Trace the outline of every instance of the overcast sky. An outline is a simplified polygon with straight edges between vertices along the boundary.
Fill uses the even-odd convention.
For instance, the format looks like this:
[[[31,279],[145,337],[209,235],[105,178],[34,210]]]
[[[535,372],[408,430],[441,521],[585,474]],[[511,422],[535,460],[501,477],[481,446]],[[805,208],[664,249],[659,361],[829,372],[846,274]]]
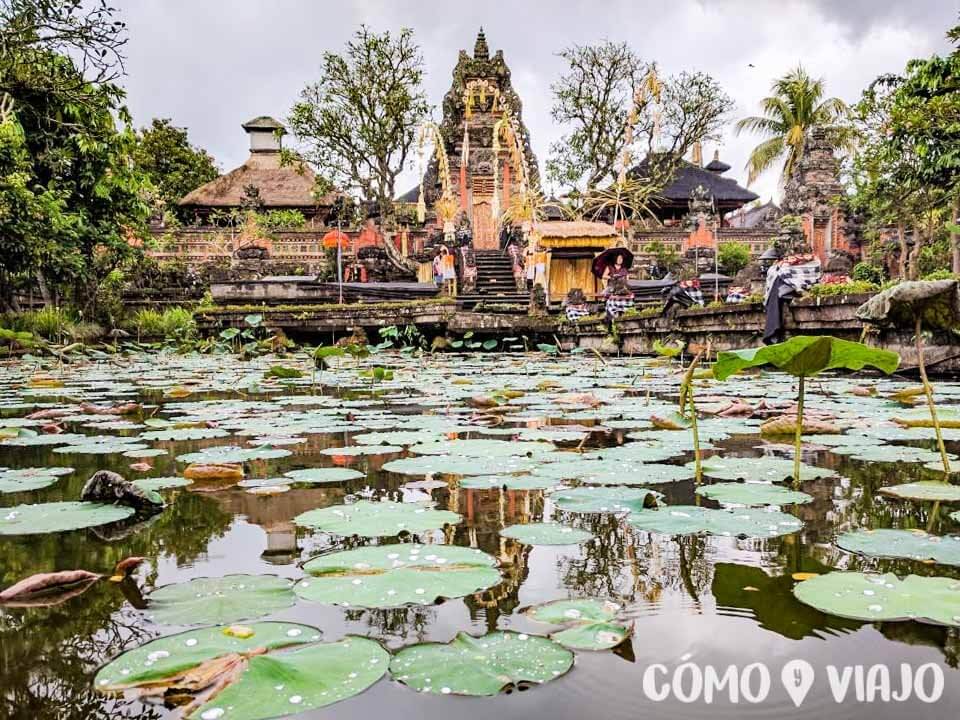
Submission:
[[[801,62],[813,75],[825,77],[828,92],[851,102],[877,74],[900,71],[908,59],[948,50],[944,32],[957,21],[960,0],[592,0],[441,2],[430,0],[125,0],[119,3],[130,28],[126,85],[136,124],[145,125],[154,117],[167,117],[189,130],[191,141],[211,152],[224,172],[244,162],[248,144],[239,124],[256,115],[271,115],[283,121],[303,85],[317,80],[323,51],[338,51],[362,22],[379,31],[410,26],[421,46],[426,66],[426,89],[432,104],[439,108],[460,48],[471,51],[479,27],[483,25],[492,52],[502,48],[523,105],[523,115],[542,169],[549,145],[564,132],[550,120],[551,83],[565,69],[555,53],[565,46],[609,40],[629,42],[645,59],[658,61],[662,71],[699,70],[712,74],[737,103],[731,120],[756,112],[758,100],[767,93],[772,80]],[[734,167],[729,173],[745,183],[743,167],[755,139],[735,136],[729,128],[720,147],[721,157]],[[753,189],[765,198],[777,192],[777,175],[772,172],[756,181]],[[412,168],[398,188],[401,193],[417,181]],[[714,153],[712,144],[704,150],[708,159]]]

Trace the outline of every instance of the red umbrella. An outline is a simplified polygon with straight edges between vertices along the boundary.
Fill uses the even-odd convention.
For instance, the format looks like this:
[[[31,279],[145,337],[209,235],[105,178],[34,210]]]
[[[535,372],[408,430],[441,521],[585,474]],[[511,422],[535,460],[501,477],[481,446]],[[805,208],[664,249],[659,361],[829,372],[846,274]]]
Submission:
[[[621,247],[615,247],[605,250],[595,257],[592,264],[592,271],[596,277],[602,278],[606,270],[615,266],[618,255],[623,257],[623,267],[627,269],[632,267],[634,256],[628,249]]]
[[[331,230],[324,235],[322,239],[322,246],[325,248],[335,248],[339,245],[341,249],[349,248],[350,244],[349,237],[345,234],[338,230]]]

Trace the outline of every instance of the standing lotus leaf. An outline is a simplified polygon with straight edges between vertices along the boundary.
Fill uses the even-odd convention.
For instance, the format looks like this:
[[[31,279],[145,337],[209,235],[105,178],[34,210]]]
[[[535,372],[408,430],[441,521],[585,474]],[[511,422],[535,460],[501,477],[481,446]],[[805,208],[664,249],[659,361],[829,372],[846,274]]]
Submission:
[[[361,548],[320,556],[309,561],[302,567],[310,576],[295,585],[294,590],[299,597],[312,601],[347,606],[378,608],[398,607],[409,604],[430,604],[441,598],[461,597],[490,587],[501,581],[495,558],[478,550],[450,545],[392,544]]]
[[[906,500],[951,502],[960,502],[960,486],[936,481],[920,481],[879,488],[879,492],[884,495]]]
[[[794,587],[794,595],[802,602],[828,614],[859,620],[878,621],[917,620],[924,622],[960,627],[960,580],[944,577],[925,577],[910,575],[901,580],[894,574],[881,575],[852,572],[833,572],[801,582]]]
[[[933,561],[940,564],[960,565],[960,537],[949,536],[941,537],[932,535],[920,530],[877,529],[879,530],[860,530],[843,534],[836,541],[837,545],[847,551],[873,557],[896,558],[903,558],[920,561]]]
[[[658,498],[663,496],[659,493],[642,488],[604,488],[581,487],[573,489],[565,489],[557,492],[552,497],[558,509],[575,513],[598,513],[625,514],[656,506]]]
[[[395,536],[403,533],[417,533],[437,529],[449,524],[459,524],[462,516],[452,512],[433,509],[421,503],[402,503],[390,501],[377,502],[362,500],[351,504],[339,505],[304,512],[294,518],[295,524],[313,528],[336,535],[347,537],[355,536],[369,537]]]
[[[796,532],[802,528],[803,523],[792,515],[764,510],[752,510],[712,509],[694,506],[670,506],[658,509],[636,512],[628,516],[628,523],[639,529],[669,535],[684,535],[702,533],[719,536],[753,538],[775,537]]]
[[[198,699],[184,709],[184,717],[203,720],[266,720],[323,707],[358,694],[380,679],[388,668],[389,654],[374,640],[349,636],[335,643],[319,643],[320,631],[311,626],[288,623],[254,623],[242,633],[229,632],[230,628],[210,627],[156,639],[117,658],[102,668],[94,678],[94,685],[100,692],[117,693],[134,687],[143,695],[162,695],[170,691],[194,693]]]
[[[126,519],[133,515],[135,511],[132,507],[109,505],[90,502],[64,501],[0,508],[0,535],[21,535],[59,532],[108,524]]]
[[[164,586],[153,591],[148,597],[150,613],[156,622],[172,625],[193,625],[220,624],[264,616],[293,605],[296,600],[292,591],[293,581],[271,575],[254,575],[238,574],[214,578],[197,578],[187,582]]]
[[[526,612],[533,620],[554,625],[566,626],[565,629],[550,635],[551,639],[571,649],[594,650],[605,650],[615,647],[624,641],[630,634],[630,628],[613,622],[621,608],[613,602],[588,599],[576,599],[574,600],[560,600],[529,608]]]
[[[495,695],[506,688],[519,683],[543,684],[563,675],[573,666],[574,654],[547,638],[511,632],[494,632],[478,638],[460,632],[450,643],[424,643],[401,649],[390,662],[390,673],[393,678],[419,692],[480,696]]]
[[[710,498],[726,505],[763,506],[779,506],[791,504],[804,504],[812,501],[813,497],[808,494],[768,483],[756,482],[744,483],[721,483],[699,487],[695,494]]]
[[[510,538],[529,545],[570,545],[583,543],[593,539],[593,535],[586,531],[562,525],[558,523],[529,523],[512,525],[499,532],[502,537]]]

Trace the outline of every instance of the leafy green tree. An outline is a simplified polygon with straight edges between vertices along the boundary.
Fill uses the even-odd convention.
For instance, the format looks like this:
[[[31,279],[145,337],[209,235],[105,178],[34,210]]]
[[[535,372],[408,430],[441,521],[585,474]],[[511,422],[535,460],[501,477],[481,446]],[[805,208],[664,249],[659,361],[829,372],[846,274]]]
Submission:
[[[69,6],[79,24],[87,23],[82,2],[37,2],[34,15],[25,10],[2,29],[0,64],[3,97],[2,138],[0,142],[0,207],[5,212],[0,220],[0,272],[5,278],[31,276],[36,279],[49,305],[65,297],[82,311],[91,310],[98,282],[134,252],[127,238],[143,230],[148,208],[144,202],[146,181],[132,163],[136,139],[120,88],[110,83],[90,82],[84,78],[83,52],[61,53],[57,42],[19,42],[31,36],[27,28],[31,18],[45,19],[44,10]],[[27,1],[0,5],[0,17],[6,18],[10,6],[31,6]],[[11,305],[9,282],[4,282],[5,304]],[[34,36],[47,31],[39,23],[33,27]],[[102,20],[111,24],[97,32],[112,32],[113,20]],[[84,47],[96,47],[96,36],[92,36]]]
[[[725,116],[734,103],[712,77],[702,72],[685,72],[661,79],[657,77],[655,66],[644,61],[626,44],[607,41],[594,45],[569,47],[558,53],[569,68],[552,86],[554,101],[551,113],[555,121],[569,128],[569,132],[551,146],[551,155],[547,163],[547,177],[559,186],[588,192],[621,180],[619,176],[624,159],[655,156],[661,158],[654,173],[649,167],[642,185],[660,188],[669,181],[678,161],[690,150],[694,143],[718,137]]]
[[[730,275],[735,275],[747,265],[750,261],[750,247],[744,243],[736,242],[727,242],[720,244],[719,249],[718,264],[724,272]]]
[[[774,81],[770,94],[761,101],[763,115],[746,117],[735,123],[736,134],[747,131],[768,137],[753,149],[746,166],[750,183],[782,159],[781,182],[787,181],[803,153],[805,137],[811,127],[827,128],[836,148],[849,147],[849,138],[842,121],[849,116],[849,107],[839,98],[825,98],[824,80],[812,78],[800,65],[794,70]]]
[[[188,214],[176,204],[181,198],[198,187],[218,177],[219,171],[212,157],[204,150],[191,145],[186,129],[175,127],[169,118],[153,120],[150,126],[140,131],[134,157],[137,166],[155,186],[162,209],[170,213],[181,221],[190,221]]]
[[[324,53],[320,80],[304,88],[289,117],[290,128],[303,145],[303,157],[318,168],[322,176],[344,189],[357,190],[365,202],[389,214],[395,192],[396,177],[403,171],[415,142],[418,124],[428,115],[429,107],[423,88],[423,59],[411,29],[405,28],[395,35],[388,32],[379,34],[362,25],[342,54]]]
[[[855,109],[853,128],[857,144],[857,151],[850,166],[854,208],[866,214],[869,231],[878,234],[893,226],[900,246],[900,276],[913,278],[931,270],[937,247],[947,244],[953,271],[960,272],[960,240],[954,230],[960,207],[960,48],[947,55],[909,61],[903,75],[884,75],[875,80],[864,92]],[[957,43],[957,27],[947,34]],[[913,236],[912,250],[908,253],[907,235]]]

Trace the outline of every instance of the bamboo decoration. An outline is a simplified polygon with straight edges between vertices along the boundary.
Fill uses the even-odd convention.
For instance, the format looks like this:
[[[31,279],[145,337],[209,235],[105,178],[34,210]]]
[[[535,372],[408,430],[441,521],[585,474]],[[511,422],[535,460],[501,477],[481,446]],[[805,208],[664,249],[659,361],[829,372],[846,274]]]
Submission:
[[[432,139],[437,160],[438,174],[441,184],[441,197],[435,204],[437,215],[442,221],[452,220],[456,213],[456,202],[453,196],[451,185],[449,161],[439,128],[435,123],[428,121],[421,126],[418,137],[418,150],[422,154],[427,141]],[[417,211],[419,221],[424,222],[426,208],[424,190],[425,171],[421,173],[420,192]]]

